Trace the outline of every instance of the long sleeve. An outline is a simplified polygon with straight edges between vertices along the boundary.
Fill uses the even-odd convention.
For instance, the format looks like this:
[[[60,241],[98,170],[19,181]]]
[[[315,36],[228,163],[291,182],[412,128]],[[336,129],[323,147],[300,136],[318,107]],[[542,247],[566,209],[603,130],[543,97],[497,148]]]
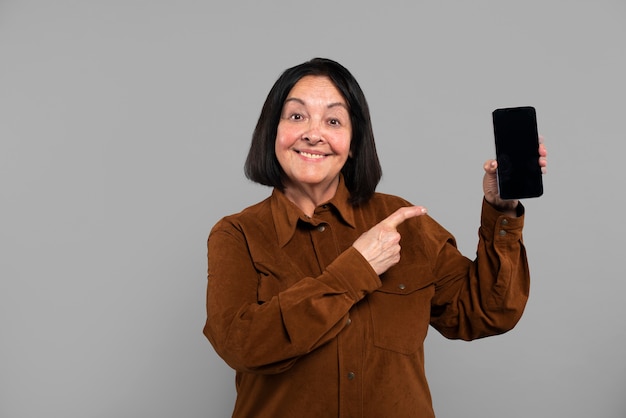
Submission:
[[[530,280],[525,248],[522,241],[523,207],[519,208],[519,217],[513,218],[505,216],[483,201],[479,241],[475,261],[465,260],[458,254],[453,238],[447,239],[441,247],[438,255],[435,275],[439,278],[431,305],[431,325],[447,338],[470,340],[503,333],[513,328],[519,320],[525,307],[529,293]]]
[[[290,368],[300,356],[307,354],[334,338],[345,326],[345,319],[351,307],[368,293],[381,286],[379,278],[360,254],[352,246],[344,251],[316,277],[305,277],[290,260],[283,259],[272,239],[273,235],[267,225],[260,224],[257,230],[247,230],[240,225],[223,220],[214,227],[208,239],[208,260],[207,319],[204,332],[218,353],[230,366],[239,371],[267,374],[279,373]]]

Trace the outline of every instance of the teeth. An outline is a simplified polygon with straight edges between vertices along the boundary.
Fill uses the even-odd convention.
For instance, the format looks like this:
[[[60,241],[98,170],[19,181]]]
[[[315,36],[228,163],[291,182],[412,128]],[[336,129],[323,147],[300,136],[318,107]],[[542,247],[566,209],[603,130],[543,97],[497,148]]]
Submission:
[[[318,158],[322,158],[325,156],[322,154],[313,154],[305,152],[300,151],[300,154],[305,157],[310,158],[314,158],[320,159]]]

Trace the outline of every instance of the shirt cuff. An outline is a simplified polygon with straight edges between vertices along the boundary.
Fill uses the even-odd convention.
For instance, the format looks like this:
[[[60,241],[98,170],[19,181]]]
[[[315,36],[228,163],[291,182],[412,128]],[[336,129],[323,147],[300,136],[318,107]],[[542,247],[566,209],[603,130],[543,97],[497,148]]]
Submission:
[[[356,303],[366,295],[381,287],[382,283],[379,277],[361,253],[353,247],[350,247],[336,258],[327,268],[328,273],[341,282]]]
[[[485,237],[494,241],[516,241],[522,238],[522,231],[524,223],[525,209],[520,201],[516,209],[518,217],[513,217],[509,216],[499,211],[490,204],[483,198],[481,217],[481,231]]]

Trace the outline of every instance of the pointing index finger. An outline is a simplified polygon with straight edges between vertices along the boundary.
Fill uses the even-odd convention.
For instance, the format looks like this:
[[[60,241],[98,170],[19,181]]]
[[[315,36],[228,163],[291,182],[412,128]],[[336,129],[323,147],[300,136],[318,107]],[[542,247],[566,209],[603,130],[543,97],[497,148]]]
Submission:
[[[427,210],[421,206],[410,206],[408,207],[402,207],[398,209],[393,213],[381,222],[391,227],[395,228],[408,219],[426,214]]]

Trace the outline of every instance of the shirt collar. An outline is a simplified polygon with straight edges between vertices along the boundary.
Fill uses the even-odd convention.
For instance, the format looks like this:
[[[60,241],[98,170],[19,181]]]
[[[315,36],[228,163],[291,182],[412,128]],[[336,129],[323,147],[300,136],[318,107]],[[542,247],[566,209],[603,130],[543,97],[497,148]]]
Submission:
[[[315,224],[315,217],[310,218],[298,207],[292,202],[279,189],[274,189],[271,198],[271,207],[273,219],[277,234],[278,243],[281,248],[290,241],[294,234],[298,221]],[[354,229],[355,228],[354,217],[354,208],[349,202],[350,193],[346,186],[342,175],[341,174],[337,190],[333,198],[329,200],[326,204],[334,207],[339,215],[338,218]]]

